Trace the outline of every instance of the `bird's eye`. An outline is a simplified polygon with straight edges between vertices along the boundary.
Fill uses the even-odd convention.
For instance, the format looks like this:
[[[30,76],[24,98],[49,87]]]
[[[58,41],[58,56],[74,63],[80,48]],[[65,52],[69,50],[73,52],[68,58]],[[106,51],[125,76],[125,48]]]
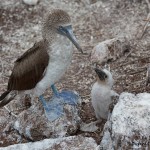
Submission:
[[[63,30],[63,27],[61,26],[59,26],[59,30]]]
[[[63,34],[66,34],[67,32],[68,31],[64,28],[66,27],[61,26],[60,25],[58,30]]]
[[[106,80],[107,76],[107,75],[104,76]]]
[[[59,34],[64,35],[66,35],[66,32],[64,27],[63,26],[59,26],[57,30]]]

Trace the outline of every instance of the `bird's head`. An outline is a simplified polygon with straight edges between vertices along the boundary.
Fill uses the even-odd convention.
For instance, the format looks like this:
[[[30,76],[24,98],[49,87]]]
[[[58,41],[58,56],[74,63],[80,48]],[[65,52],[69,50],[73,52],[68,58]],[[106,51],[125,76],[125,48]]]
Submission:
[[[46,16],[43,23],[42,34],[43,34],[43,38],[48,40],[50,42],[54,41],[57,36],[58,33],[59,35],[67,37],[75,46],[82,54],[83,52],[76,39],[73,33],[71,22],[71,19],[67,12],[63,11],[65,10],[57,9],[53,9],[55,10],[50,11]]]
[[[113,85],[114,80],[113,79],[112,74],[110,73],[111,72],[105,69],[102,70],[102,69],[95,68],[95,71],[97,75],[97,80],[100,84],[104,84],[109,86],[110,87],[114,86]]]

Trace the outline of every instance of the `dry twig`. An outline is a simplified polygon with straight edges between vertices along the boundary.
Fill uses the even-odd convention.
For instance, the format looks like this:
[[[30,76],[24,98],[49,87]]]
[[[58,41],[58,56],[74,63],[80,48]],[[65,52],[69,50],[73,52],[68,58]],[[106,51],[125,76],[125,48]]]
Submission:
[[[147,20],[144,26],[142,34],[140,38],[141,40],[144,35],[146,31],[149,24],[150,16],[150,4],[149,0],[146,0],[146,2],[148,6],[149,12],[146,20]]]

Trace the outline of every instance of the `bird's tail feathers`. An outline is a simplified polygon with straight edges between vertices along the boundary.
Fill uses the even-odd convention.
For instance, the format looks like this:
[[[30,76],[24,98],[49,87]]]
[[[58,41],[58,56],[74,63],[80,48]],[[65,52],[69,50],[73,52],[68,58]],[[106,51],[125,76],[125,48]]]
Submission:
[[[7,91],[3,93],[0,97],[0,107],[2,107],[9,103],[10,101],[14,99],[14,98],[17,94],[16,91]]]
[[[0,97],[0,101],[2,101],[10,92],[11,91],[7,91],[3,93]]]

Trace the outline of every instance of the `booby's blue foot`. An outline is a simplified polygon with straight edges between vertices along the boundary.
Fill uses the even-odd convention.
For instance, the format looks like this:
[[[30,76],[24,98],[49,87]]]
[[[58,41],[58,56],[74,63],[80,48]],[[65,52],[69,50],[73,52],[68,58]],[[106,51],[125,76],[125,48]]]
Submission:
[[[53,90],[54,95],[58,96],[59,93],[58,92],[54,84],[51,85],[52,92]]]
[[[55,96],[63,99],[64,103],[72,105],[76,105],[77,103],[77,99],[80,97],[78,95],[71,91],[63,91],[60,93],[59,94],[54,84],[52,85],[51,86],[52,90],[54,94],[53,98],[54,96],[55,98]]]
[[[39,98],[44,108],[46,116],[47,117],[49,121],[53,121],[57,119],[63,115],[64,114],[63,110],[64,104],[67,104],[75,106],[77,105],[79,98],[79,96],[73,92],[71,91],[63,91],[59,93],[58,92],[55,86],[53,85],[51,85],[51,87],[53,91],[54,95],[53,96],[50,100],[45,100],[43,96],[41,95]]]
[[[44,108],[46,108],[47,107],[46,102],[46,101],[42,95],[40,97],[39,95],[39,100],[40,100]]]
[[[79,94],[78,96],[75,92],[69,91],[61,91],[63,92],[59,93],[59,97],[62,98],[64,103],[66,104],[73,105],[77,105],[79,98]]]
[[[58,118],[63,115],[63,105],[60,99],[55,97],[56,98],[52,98],[50,101],[46,101],[42,95],[39,97],[39,98],[44,108],[46,116],[47,117],[49,121],[53,121],[57,119]]]

